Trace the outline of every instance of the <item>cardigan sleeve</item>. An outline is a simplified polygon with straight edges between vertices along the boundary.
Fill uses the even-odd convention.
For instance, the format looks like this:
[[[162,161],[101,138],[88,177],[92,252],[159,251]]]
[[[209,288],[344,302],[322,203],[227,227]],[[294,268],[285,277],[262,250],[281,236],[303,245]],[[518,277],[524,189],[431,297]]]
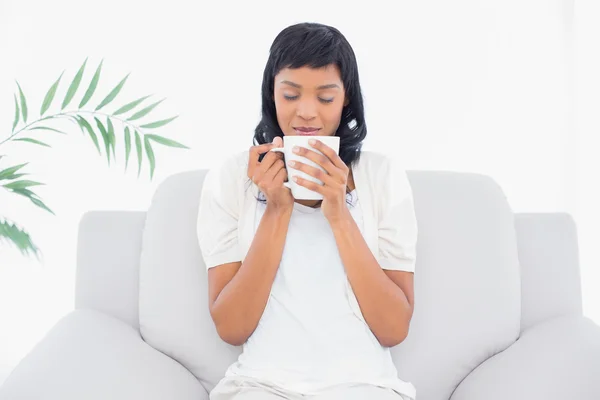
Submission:
[[[378,241],[379,252],[378,257],[378,262],[383,269],[414,272],[415,270],[418,229],[411,186],[404,168],[390,156],[386,156],[383,166],[382,177],[379,200]]]
[[[227,263],[242,261],[240,247],[238,239],[238,224],[240,205],[238,189],[238,172],[235,158],[229,158],[216,167],[209,170],[206,174],[200,197],[197,225],[197,236],[204,261],[207,269]]]

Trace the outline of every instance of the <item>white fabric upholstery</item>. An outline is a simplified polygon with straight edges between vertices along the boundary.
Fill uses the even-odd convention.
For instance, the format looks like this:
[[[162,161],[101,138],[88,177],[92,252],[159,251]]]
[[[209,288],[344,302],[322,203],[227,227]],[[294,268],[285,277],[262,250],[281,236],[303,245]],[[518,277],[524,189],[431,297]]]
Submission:
[[[488,400],[505,399],[552,400],[557,399],[598,400],[600,396],[600,343],[600,328],[581,315],[581,293],[578,267],[576,227],[572,218],[562,213],[513,215],[501,190],[490,178],[481,175],[431,171],[407,171],[414,197],[419,228],[418,255],[415,276],[415,311],[408,339],[392,350],[401,377],[416,384],[417,400]],[[205,171],[193,171],[175,175],[160,185],[144,221],[142,213],[98,212],[82,220],[78,258],[77,310],[59,322],[41,343],[20,363],[0,389],[0,400],[45,399],[203,399],[241,350],[220,341],[208,312],[206,271],[197,242],[196,223],[199,196]],[[139,273],[139,297],[135,282]]]
[[[145,221],[146,212],[102,211],[91,211],[84,214],[79,226],[78,240],[76,282],[75,291],[75,308],[84,308],[94,309],[116,317],[139,330],[138,302],[139,296],[138,290],[139,282],[139,262],[142,237]]]
[[[448,399],[456,386],[474,369],[487,358],[511,345],[518,338],[520,321],[520,280],[513,215],[500,188],[489,178],[482,175],[420,172],[409,174],[414,193],[419,229],[417,268],[415,274],[415,307],[408,338],[393,350],[400,375],[416,385],[418,399]]]
[[[158,188],[148,211],[143,239],[140,269],[139,308],[141,335],[150,345],[185,365],[210,391],[224,374],[226,369],[241,354],[241,347],[234,347],[222,341],[216,331],[208,310],[208,286],[206,268],[200,252],[196,231],[196,222],[200,193],[205,171],[174,175]]]
[[[559,317],[549,320],[525,331],[517,342],[506,350],[488,359],[474,370],[457,388],[451,400],[483,399],[487,400],[574,399],[600,399],[600,385],[596,382],[600,376],[600,328],[589,319],[575,315]]]
[[[77,310],[64,317],[56,325],[10,375],[0,390],[0,400],[108,400],[130,400],[134,399],[155,400],[173,399],[182,400],[208,400],[207,392],[192,374],[175,361],[144,343],[136,330],[114,317],[90,310]]]
[[[581,279],[579,268],[578,252],[577,245],[578,241],[575,223],[572,217],[565,213],[550,213],[538,214],[529,213],[516,215],[515,226],[519,233],[518,237],[519,257],[521,263],[522,303],[521,332],[548,319],[565,315],[582,314]]]

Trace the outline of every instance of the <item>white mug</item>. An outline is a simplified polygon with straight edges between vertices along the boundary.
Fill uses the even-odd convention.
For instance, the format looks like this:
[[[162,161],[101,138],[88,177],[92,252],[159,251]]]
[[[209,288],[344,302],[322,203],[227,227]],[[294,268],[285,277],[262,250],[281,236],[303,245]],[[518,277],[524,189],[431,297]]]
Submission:
[[[291,189],[293,197],[298,200],[322,200],[323,196],[319,193],[311,190],[294,182],[293,177],[298,176],[323,186],[323,182],[304,172],[292,167],[288,167],[288,163],[293,160],[298,161],[325,171],[322,167],[306,157],[299,155],[293,152],[293,146],[303,147],[323,155],[319,150],[309,145],[308,141],[311,139],[319,140],[332,149],[339,155],[339,150],[340,136],[317,136],[311,135],[299,136],[283,136],[283,147],[270,149],[270,151],[279,152],[283,153],[285,157],[286,167],[288,174],[288,182],[284,182],[285,186]]]

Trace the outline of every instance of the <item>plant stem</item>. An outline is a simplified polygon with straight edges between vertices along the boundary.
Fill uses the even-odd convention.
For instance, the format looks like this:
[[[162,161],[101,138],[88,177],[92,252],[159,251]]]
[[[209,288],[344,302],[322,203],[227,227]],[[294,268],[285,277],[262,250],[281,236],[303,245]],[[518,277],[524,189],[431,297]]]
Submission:
[[[25,130],[32,125],[36,123],[46,119],[51,118],[50,115],[49,117],[45,117],[31,122],[27,125],[23,127],[17,131],[13,133],[6,139],[1,142],[0,141],[0,145],[1,145],[6,142],[11,140],[11,139],[22,131]]]
[[[57,117],[69,117],[75,114],[86,113],[94,115],[98,115],[108,117],[130,126],[135,130],[142,133],[140,129],[135,125],[121,118],[104,113],[92,111],[82,110],[73,110],[48,116],[31,122],[17,131],[12,134],[4,140],[0,142],[0,146],[5,143],[9,141],[14,137],[21,132],[27,130],[31,126],[41,121]]]

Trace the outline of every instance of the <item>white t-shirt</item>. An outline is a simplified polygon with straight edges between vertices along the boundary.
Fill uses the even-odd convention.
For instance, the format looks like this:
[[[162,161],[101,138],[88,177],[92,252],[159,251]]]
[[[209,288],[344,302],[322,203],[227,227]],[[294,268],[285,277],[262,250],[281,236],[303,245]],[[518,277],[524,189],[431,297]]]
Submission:
[[[399,380],[389,349],[382,347],[364,320],[354,313],[348,294],[347,277],[330,225],[319,208],[313,208],[295,203],[289,225],[281,262],[274,281],[269,299],[261,319],[256,329],[244,345],[242,355],[228,370],[226,376],[244,376],[265,381],[302,394],[315,394],[322,390],[339,384],[358,383],[367,383],[391,388],[403,394],[411,393],[413,385]],[[355,190],[347,195],[349,209],[359,228],[363,233],[363,219],[358,202],[357,194]],[[264,213],[266,205],[259,203],[254,225],[255,232]]]
[[[267,381],[271,379],[283,386],[308,391],[350,379],[393,388],[408,397],[415,398],[416,390],[413,384],[398,379],[389,349],[381,347],[368,326],[345,274],[331,229],[319,208],[313,209],[297,204],[292,215],[282,261],[268,303],[258,327],[244,347],[242,356],[227,370],[227,376],[246,374]],[[415,272],[418,229],[411,187],[406,172],[397,159],[382,153],[362,150],[360,161],[351,166],[356,189],[352,193],[355,203],[351,211],[369,248],[382,269]],[[197,226],[199,243],[207,269],[226,263],[245,260],[264,210],[264,204],[257,201],[259,190],[247,177],[249,153],[246,149],[227,158],[207,174],[201,194]],[[323,363],[315,364],[315,353]],[[272,368],[276,360],[282,367]]]

